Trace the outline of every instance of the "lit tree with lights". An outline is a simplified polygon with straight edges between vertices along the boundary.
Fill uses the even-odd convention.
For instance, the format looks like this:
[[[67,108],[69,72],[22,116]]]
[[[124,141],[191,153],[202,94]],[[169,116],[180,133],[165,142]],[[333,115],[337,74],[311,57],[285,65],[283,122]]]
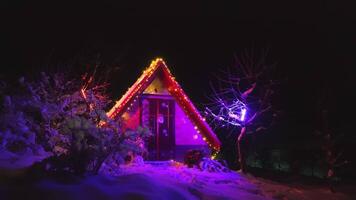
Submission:
[[[241,144],[245,135],[247,134],[260,132],[266,129],[272,125],[276,117],[278,112],[273,105],[273,98],[277,85],[280,83],[273,78],[273,74],[274,64],[267,64],[267,52],[265,51],[258,55],[253,51],[244,51],[241,55],[235,56],[233,68],[223,72],[222,77],[217,76],[218,84],[212,87],[213,92],[211,96],[211,103],[205,108],[205,113],[212,124],[219,128],[223,127],[229,129],[234,132],[237,132],[236,137],[236,143],[238,154],[238,161],[240,165],[241,171],[246,172],[245,159],[241,149]]]

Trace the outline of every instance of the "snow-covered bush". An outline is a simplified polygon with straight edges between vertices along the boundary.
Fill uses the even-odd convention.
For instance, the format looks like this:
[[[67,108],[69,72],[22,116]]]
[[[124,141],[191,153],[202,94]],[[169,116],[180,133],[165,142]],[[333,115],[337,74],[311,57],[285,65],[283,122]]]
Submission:
[[[143,164],[142,156],[148,153],[146,147],[145,149],[144,141],[148,139],[151,135],[151,131],[147,128],[138,127],[136,130],[129,130],[118,136],[117,143],[111,143],[112,149],[107,156],[103,157],[105,159],[102,167],[100,171],[105,174],[114,171],[119,165],[124,164],[129,164],[138,165]]]
[[[51,155],[51,153],[44,150],[43,146],[37,143],[37,131],[39,127],[31,123],[33,120],[27,117],[24,109],[26,102],[19,99],[13,98],[10,96],[6,96],[2,96],[0,120],[0,168],[20,168],[27,167],[33,164],[34,162],[42,160],[47,157]]]
[[[214,172],[230,172],[229,168],[227,168],[227,166],[220,163],[219,161],[215,160],[205,157],[200,161],[199,165],[199,169],[203,171]]]
[[[230,171],[227,166],[225,161],[221,159],[221,162],[212,159],[205,156],[205,154],[202,150],[198,150],[194,149],[195,150],[190,150],[185,154],[184,159],[184,164],[190,168],[195,168],[199,169],[203,171],[212,172],[228,172]]]
[[[113,153],[127,154],[131,152],[138,154],[144,151],[143,139],[148,133],[146,129],[141,129],[122,133],[119,124],[108,118],[104,110],[110,101],[106,94],[106,84],[98,84],[93,81],[95,77],[86,75],[76,78],[72,78],[66,74],[60,73],[50,74],[42,73],[36,81],[28,81],[23,78],[19,78],[19,86],[8,89],[3,87],[0,92],[1,97],[0,128],[0,153],[1,167],[14,168],[14,155],[26,155],[26,160],[33,155],[34,159],[23,167],[29,166],[35,162],[51,156],[44,161],[47,170],[54,171],[66,171],[81,174],[88,171],[97,172],[104,161]],[[24,158],[17,157],[18,161]]]
[[[195,167],[193,166],[198,166],[201,161],[202,160],[204,156],[204,152],[200,150],[190,150],[185,154],[184,159],[184,164],[185,164],[190,168]]]

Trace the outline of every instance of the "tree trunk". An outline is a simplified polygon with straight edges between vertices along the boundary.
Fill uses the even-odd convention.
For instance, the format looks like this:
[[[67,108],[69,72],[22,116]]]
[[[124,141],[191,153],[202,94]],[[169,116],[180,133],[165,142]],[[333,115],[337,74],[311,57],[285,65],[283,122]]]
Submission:
[[[239,135],[237,141],[238,156],[238,160],[240,165],[241,171],[244,173],[246,173],[245,162],[241,149],[241,142],[244,135],[245,135],[246,129],[245,127],[242,127]]]

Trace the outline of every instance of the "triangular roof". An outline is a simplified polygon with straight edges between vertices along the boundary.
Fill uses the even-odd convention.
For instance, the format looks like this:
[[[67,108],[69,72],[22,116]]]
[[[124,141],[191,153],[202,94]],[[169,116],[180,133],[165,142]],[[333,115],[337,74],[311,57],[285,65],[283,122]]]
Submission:
[[[163,72],[163,78],[166,83],[168,87],[168,91],[174,98],[178,104],[183,110],[184,112],[192,122],[199,133],[203,136],[203,140],[205,140],[209,145],[211,147],[216,150],[220,149],[221,144],[217,137],[193,104],[172,75],[170,71],[163,60],[158,58],[151,62],[150,66],[146,69],[138,79],[116,103],[113,107],[107,114],[110,118],[114,118],[117,116],[121,116],[130,106],[133,102],[150,84],[154,79],[160,70]]]

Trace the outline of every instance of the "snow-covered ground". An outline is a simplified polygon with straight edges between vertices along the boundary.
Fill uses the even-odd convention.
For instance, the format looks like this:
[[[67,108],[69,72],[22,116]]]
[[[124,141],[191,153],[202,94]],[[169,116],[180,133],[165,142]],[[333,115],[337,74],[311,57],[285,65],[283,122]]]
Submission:
[[[294,183],[284,184],[260,178],[255,177],[250,175],[240,175],[246,177],[250,183],[255,184],[261,191],[264,196],[275,199],[292,200],[352,200],[356,199],[356,186],[340,186],[335,189],[340,190],[340,189],[347,190],[347,194],[345,193],[337,192],[333,193],[329,190],[327,186],[313,185],[308,185],[300,183]]]
[[[355,196],[351,197],[341,193],[330,193],[327,188],[317,187],[311,188],[300,186],[289,186],[258,178],[248,175],[244,175],[237,172],[219,173],[215,173],[203,172],[197,169],[188,168],[178,163],[173,162],[170,164],[155,165],[147,164],[136,166],[123,166],[108,175],[91,176],[84,179],[67,184],[50,181],[42,181],[30,187],[17,188],[11,192],[11,195],[16,194],[19,199],[52,199],[74,199],[83,199],[87,200],[94,199],[149,199],[156,200],[165,199],[169,200],[182,199],[201,199],[212,200],[217,199],[221,200],[236,199],[256,200],[271,199],[325,200],[330,199],[355,199]],[[2,194],[10,194],[0,189],[0,199],[6,199],[11,197]]]
[[[197,169],[188,168],[181,165],[174,165],[168,166],[152,166],[148,165],[140,166],[129,166],[122,168],[123,174],[144,174],[150,179],[162,181],[162,184],[167,184],[183,190],[194,196],[195,199],[279,199],[313,200],[317,199],[330,200],[334,199],[340,200],[345,199],[356,199],[356,196],[351,197],[342,193],[333,193],[329,191],[327,187],[318,186],[290,185],[283,184],[260,178],[257,178],[251,175],[247,175],[232,171],[228,173],[219,173],[203,172]]]
[[[190,197],[187,199],[251,199],[253,200],[266,199],[258,188],[245,177],[236,172],[222,173],[217,173],[203,172],[197,169],[188,168],[182,165],[174,164],[170,166],[163,165],[159,166],[146,165],[140,166],[131,166],[122,168],[122,174],[143,175],[148,179],[154,180],[163,185],[169,186],[173,188],[181,190],[185,196]]]

